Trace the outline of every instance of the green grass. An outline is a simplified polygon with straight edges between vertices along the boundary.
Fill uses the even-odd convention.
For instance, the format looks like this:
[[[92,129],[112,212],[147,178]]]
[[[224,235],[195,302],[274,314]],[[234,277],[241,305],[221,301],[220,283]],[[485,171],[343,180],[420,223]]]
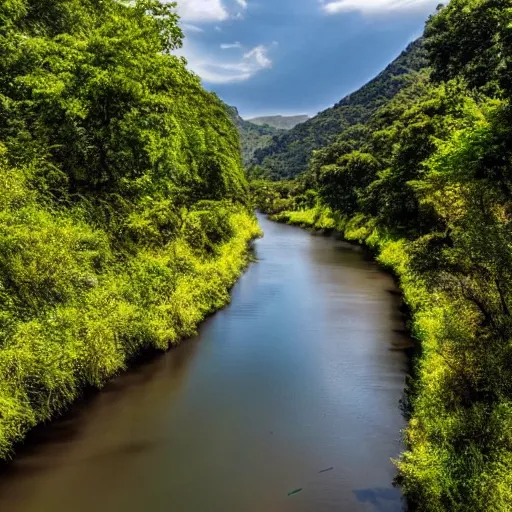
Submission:
[[[248,242],[261,233],[254,216],[241,207],[222,206],[223,233],[216,237],[201,224],[199,244],[186,219],[196,222],[198,211],[187,212],[181,233],[166,245],[137,245],[125,254],[117,251],[109,234],[88,224],[79,212],[57,211],[41,206],[25,186],[24,174],[13,171],[3,174],[3,192],[0,201],[0,298],[2,305],[0,326],[0,458],[13,456],[13,446],[23,439],[29,429],[61,412],[89,386],[100,387],[125,368],[136,355],[145,350],[165,350],[194,334],[198,325],[207,315],[227,304],[230,299],[229,290],[248,262]],[[201,245],[208,237],[208,247]],[[202,216],[212,214],[211,208]]]
[[[398,480],[405,494],[419,510],[457,510],[455,503],[448,506],[442,497],[445,489],[454,486],[454,482],[448,481],[457,463],[466,473],[468,461],[472,459],[469,453],[457,454],[453,448],[453,437],[462,436],[469,419],[463,414],[470,415],[474,424],[478,411],[447,411],[444,405],[450,400],[451,386],[446,383],[451,381],[453,370],[445,340],[458,337],[462,340],[473,339],[478,314],[467,301],[457,300],[445,293],[428,289],[425,281],[410,265],[407,246],[408,242],[376,228],[373,221],[360,215],[350,219],[332,215],[326,207],[316,208],[299,212],[284,212],[274,217],[274,220],[316,229],[333,226],[345,239],[366,245],[375,252],[377,261],[385,268],[391,271],[398,279],[404,300],[410,311],[409,330],[421,348],[420,356],[415,360],[416,374],[412,386],[408,391],[411,419],[403,434],[407,449],[395,463],[399,471]],[[496,455],[498,461],[486,475],[475,469],[474,480],[469,484],[476,489],[485,488],[488,499],[499,505],[497,510],[509,510],[510,487],[502,483],[511,481],[507,469],[509,463],[507,451]],[[478,510],[485,510],[486,506],[479,495],[474,497],[474,504],[478,503]],[[485,461],[474,460],[475,468],[481,467]],[[506,406],[501,413],[508,418]],[[481,411],[480,416],[485,419],[485,411]]]

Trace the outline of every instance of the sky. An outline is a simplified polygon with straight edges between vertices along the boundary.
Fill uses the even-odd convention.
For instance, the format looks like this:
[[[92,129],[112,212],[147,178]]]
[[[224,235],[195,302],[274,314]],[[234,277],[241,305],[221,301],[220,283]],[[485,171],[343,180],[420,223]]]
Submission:
[[[237,107],[243,118],[279,114],[286,115],[305,114],[312,115],[332,105],[367,82],[387,66],[412,41],[421,35],[426,19],[435,9],[440,0],[178,0],[177,8],[181,18],[181,26],[185,34],[184,46],[178,53],[187,59],[189,68],[200,76],[205,87],[216,93],[227,103]]]

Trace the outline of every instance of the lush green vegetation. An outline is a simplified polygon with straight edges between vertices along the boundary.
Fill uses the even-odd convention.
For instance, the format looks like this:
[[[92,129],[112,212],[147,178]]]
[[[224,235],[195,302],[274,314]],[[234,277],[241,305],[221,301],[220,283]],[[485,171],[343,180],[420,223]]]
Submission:
[[[258,150],[268,146],[272,142],[273,138],[281,133],[282,131],[268,125],[260,125],[254,124],[241,118],[236,107],[226,106],[230,115],[232,121],[235,125],[239,133],[241,150],[243,163],[246,169],[251,169],[254,165],[254,153]]]
[[[276,138],[287,130],[306,120],[308,116],[273,116],[257,118],[250,121],[246,121],[240,116],[236,107],[226,106],[230,115],[232,121],[235,125],[239,133],[241,150],[243,163],[245,168],[251,176],[263,176],[268,177],[268,173],[263,169],[258,166],[255,157],[256,152],[270,146]]]
[[[410,422],[405,434],[407,450],[397,462],[400,483],[414,511],[512,511],[512,174],[512,5],[509,0],[453,0],[427,22],[425,41],[432,69],[409,76],[409,86],[377,111],[356,133],[342,132],[335,143],[313,154],[308,172],[295,182],[275,185],[257,181],[254,186],[260,207],[276,213],[278,219],[297,224],[341,231],[347,238],[367,244],[377,252],[379,261],[396,272],[411,312],[411,332],[420,341],[421,353],[416,362],[416,375],[408,388]],[[315,206],[303,205],[303,198],[317,195]]]
[[[88,386],[100,386],[144,349],[165,349],[192,333],[200,320],[229,300],[228,290],[246,263],[248,241],[259,233],[256,222],[247,209],[248,190],[240,159],[239,138],[222,102],[202,89],[198,78],[186,70],[183,60],[169,53],[180,45],[182,37],[172,5],[152,0],[11,0],[0,5],[0,220],[0,457],[10,457],[14,443],[22,439],[27,430],[63,409]]]
[[[425,51],[421,40],[411,44],[385,71],[359,90],[348,96],[332,107],[303,123],[298,125],[291,130],[274,137],[271,143],[255,151],[253,164],[263,167],[266,175],[273,179],[281,179],[292,178],[306,171],[312,151],[317,150],[335,141],[340,133],[351,127],[366,123],[371,116],[409,83],[411,72],[422,70],[426,65]]]

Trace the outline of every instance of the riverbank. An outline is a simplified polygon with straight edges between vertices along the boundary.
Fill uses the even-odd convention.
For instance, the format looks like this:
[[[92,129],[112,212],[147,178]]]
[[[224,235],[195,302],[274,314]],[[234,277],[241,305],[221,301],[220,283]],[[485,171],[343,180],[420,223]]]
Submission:
[[[451,369],[447,354],[443,352],[443,340],[447,329],[454,326],[454,318],[463,323],[464,315],[456,309],[462,307],[437,289],[434,293],[428,289],[427,282],[411,265],[407,241],[380,230],[372,219],[361,215],[349,218],[334,213],[328,208],[318,207],[302,211],[284,212],[271,216],[272,220],[311,229],[339,233],[343,239],[363,245],[374,253],[376,261],[396,277],[409,313],[408,330],[417,344],[416,357],[414,361],[414,378],[408,381],[405,402],[409,423],[403,434],[403,439],[407,450],[394,462],[399,471],[397,482],[401,487],[412,509],[421,509],[425,495],[429,493],[430,505],[443,509],[435,490],[442,488],[441,481],[447,473],[446,469],[453,461],[442,453],[452,451],[444,423],[449,420],[450,413],[443,409],[443,396],[451,390],[443,388],[441,376]]]
[[[230,304],[201,324],[197,335],[164,354],[133,366],[60,418],[37,430],[0,476],[0,504],[10,512],[89,512],[93,510],[127,512],[178,510],[184,512],[219,510],[253,512],[272,510],[302,512],[360,512],[376,509],[391,512],[402,512],[401,492],[391,484],[397,472],[390,459],[398,456],[402,448],[397,434],[406,424],[396,404],[402,396],[408,361],[402,349],[404,326],[394,281],[361,251],[332,237],[314,236],[302,229],[273,222],[257,215],[265,236],[252,243],[253,261],[232,289]],[[302,492],[288,496],[299,487]]]
[[[121,262],[109,257],[109,246],[95,244],[101,235],[82,223],[67,227],[73,235],[81,229],[81,243],[87,242],[93,258],[104,260],[99,270],[88,264],[74,239],[69,240],[56,218],[47,215],[43,224],[31,233],[32,240],[39,240],[43,235],[54,240],[53,254],[44,253],[34,244],[23,253],[25,260],[46,258],[51,265],[53,281],[66,287],[68,299],[51,308],[42,291],[32,299],[46,300],[44,309],[30,317],[13,321],[9,328],[7,340],[0,350],[0,458],[13,457],[13,448],[31,428],[60,414],[89,387],[101,388],[107,381],[124,370],[132,359],[145,350],[165,350],[194,334],[199,323],[208,315],[226,305],[230,299],[229,291],[248,263],[250,241],[261,234],[255,217],[242,207],[221,209],[222,224],[227,234],[208,251],[198,248],[196,237],[206,232],[204,227],[194,229],[194,212],[189,213],[182,234],[167,246],[141,248]],[[66,264],[56,262],[58,254],[70,254]],[[19,233],[25,227],[19,222],[10,226]]]

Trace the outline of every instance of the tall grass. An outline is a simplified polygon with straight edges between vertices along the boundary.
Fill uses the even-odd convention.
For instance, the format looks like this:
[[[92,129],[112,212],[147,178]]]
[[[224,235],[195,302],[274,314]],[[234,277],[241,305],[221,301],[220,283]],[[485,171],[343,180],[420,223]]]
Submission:
[[[0,373],[0,458],[12,457],[14,444],[20,441],[31,427],[49,419],[77,398],[87,386],[101,387],[107,380],[123,370],[131,359],[143,350],[165,350],[192,335],[205,316],[229,302],[229,290],[247,262],[249,241],[260,233],[255,218],[242,207],[208,205],[208,209],[185,212],[181,232],[165,245],[137,244],[128,255],[116,250],[112,234],[88,223],[79,210],[57,209],[45,205],[27,183],[26,173],[4,168],[0,172]],[[216,207],[221,217],[214,215]]]

